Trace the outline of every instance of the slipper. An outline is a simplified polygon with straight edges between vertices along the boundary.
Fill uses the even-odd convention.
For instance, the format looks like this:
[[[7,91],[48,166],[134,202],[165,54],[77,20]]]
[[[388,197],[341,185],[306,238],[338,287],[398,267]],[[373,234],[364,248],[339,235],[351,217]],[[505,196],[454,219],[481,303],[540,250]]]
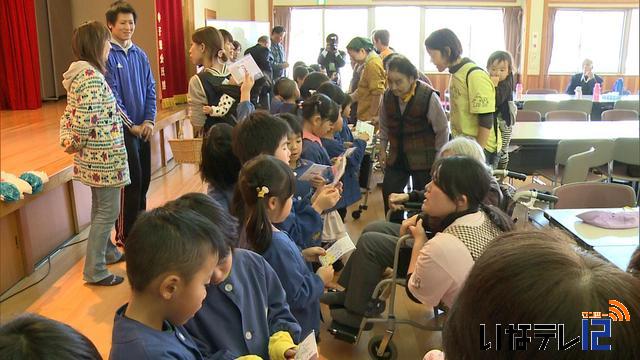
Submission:
[[[89,285],[104,286],[114,286],[119,284],[123,282],[125,278],[112,274],[110,275],[104,279],[97,282],[89,283],[88,282]]]

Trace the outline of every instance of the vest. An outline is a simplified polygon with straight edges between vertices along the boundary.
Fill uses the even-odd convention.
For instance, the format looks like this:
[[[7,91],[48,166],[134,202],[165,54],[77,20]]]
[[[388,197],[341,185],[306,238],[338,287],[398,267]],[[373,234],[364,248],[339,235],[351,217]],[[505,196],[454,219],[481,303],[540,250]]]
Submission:
[[[478,226],[456,225],[447,227],[443,232],[454,236],[461,240],[470,253],[474,262],[482,255],[487,245],[491,243],[502,232],[489,218],[485,213],[485,218],[482,224]]]
[[[231,85],[222,85],[222,83],[225,79],[224,77],[216,76],[206,71],[202,71],[197,74],[201,82],[207,98],[207,102],[209,106],[218,106],[221,97],[226,93],[236,100],[231,107],[225,116],[219,117],[214,117],[208,114],[207,114],[204,128],[206,132],[212,126],[218,123],[227,123],[233,126],[237,123],[235,116],[238,102],[239,102],[239,87]]]
[[[401,114],[399,100],[389,89],[385,92],[383,100],[390,149],[387,164],[391,166],[397,162],[400,154],[404,154],[409,169],[413,171],[429,171],[434,161],[436,153],[435,146],[435,133],[427,118],[428,110],[433,90],[423,83],[417,80],[415,94],[407,104],[405,110]]]

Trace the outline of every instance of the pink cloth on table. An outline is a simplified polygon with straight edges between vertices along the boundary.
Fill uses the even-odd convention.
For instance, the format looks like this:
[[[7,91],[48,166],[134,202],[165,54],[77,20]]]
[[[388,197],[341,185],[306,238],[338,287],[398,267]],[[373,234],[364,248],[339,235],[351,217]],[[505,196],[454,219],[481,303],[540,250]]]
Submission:
[[[631,212],[614,212],[602,210],[595,210],[582,213],[576,216],[586,223],[598,227],[608,229],[625,229],[634,228],[639,226],[639,213],[635,211]]]

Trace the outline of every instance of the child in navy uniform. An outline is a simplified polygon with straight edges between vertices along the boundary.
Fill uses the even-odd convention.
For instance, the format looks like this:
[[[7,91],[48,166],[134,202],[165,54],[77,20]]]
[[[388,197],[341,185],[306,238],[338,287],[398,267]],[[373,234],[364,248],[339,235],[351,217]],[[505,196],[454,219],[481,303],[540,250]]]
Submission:
[[[169,203],[165,207],[179,209],[191,209],[211,221],[216,228],[220,229],[224,243],[229,250],[227,256],[219,259],[211,278],[211,284],[207,289],[207,294],[202,307],[185,326],[194,339],[205,358],[223,358],[231,354],[235,356],[255,355],[263,358],[280,359],[293,356],[295,343],[300,337],[300,328],[289,309],[282,286],[276,274],[269,264],[259,254],[243,249],[237,249],[237,221],[205,194],[197,193],[189,193]]]
[[[25,313],[0,327],[0,353],[3,359],[28,359],[32,360],[49,359],[66,359],[103,360],[94,344],[84,335],[66,324],[35,314]]]
[[[294,199],[301,200],[309,197],[314,194],[314,187],[311,181],[300,180],[299,177],[305,173],[313,164],[311,161],[301,158],[302,148],[302,128],[300,118],[291,114],[279,114],[278,117],[286,121],[292,130],[288,137],[288,146],[291,154],[290,156],[289,165],[296,177],[296,183]],[[324,178],[320,177],[316,180],[320,186],[324,185]]]
[[[201,179],[208,184],[207,194],[224,208],[230,211],[235,186],[241,166],[240,162],[237,157],[233,154],[232,147],[232,133],[233,127],[225,123],[221,123],[212,126],[203,141],[201,152],[202,152],[201,161],[199,168]]]
[[[324,94],[314,94],[303,102],[302,108],[303,122],[303,143],[302,158],[313,162],[313,163],[331,166],[332,164],[331,159],[322,144],[321,137],[330,132],[335,123],[338,121],[340,111],[338,105],[332,100]]]
[[[215,266],[220,258],[226,257],[228,250],[223,241],[219,230],[209,221],[190,209],[172,210],[162,207],[150,211],[139,216],[125,244],[125,250],[128,254],[127,265],[127,275],[132,291],[129,303],[117,310],[114,322],[110,359],[203,359],[190,334],[181,326],[199,310],[206,295],[206,287],[209,283]]]
[[[312,330],[319,334],[320,314],[319,298],[323,294],[325,284],[332,280],[334,272],[332,266],[321,266],[315,275],[305,261],[318,262],[318,255],[325,255],[325,250],[319,247],[311,247],[300,251],[286,233],[277,229],[273,224],[283,222],[291,210],[296,179],[286,163],[272,156],[260,155],[244,165],[239,176],[238,188],[245,204],[245,215],[242,221],[250,249],[262,255],[278,274],[287,295],[287,301],[293,314],[302,328],[302,336],[306,337]]]
[[[288,146],[288,135],[291,130],[285,121],[261,111],[252,114],[243,122],[234,128],[233,139],[234,152],[242,164],[261,154],[273,155],[288,165],[290,158],[290,152]],[[337,191],[333,189],[323,189],[314,198],[307,200],[303,199],[294,201],[293,209],[284,221],[275,225],[281,230],[287,232],[300,248],[305,248],[316,245],[320,240],[323,224],[320,214],[325,210],[334,206],[340,198]],[[244,205],[238,191],[234,194],[233,213],[238,218],[243,218],[242,212]],[[241,247],[247,245],[241,242]]]
[[[284,77],[277,80],[274,86],[274,91],[276,95],[271,103],[270,112],[273,114],[286,113],[297,114],[298,108],[296,101],[300,96],[300,92],[295,81],[285,77]]]
[[[347,162],[344,175],[341,180],[343,184],[343,191],[342,196],[336,207],[343,221],[345,219],[347,211],[347,207],[361,199],[359,179],[361,163],[364,156],[368,138],[366,133],[359,134],[355,139],[348,125],[346,115],[350,110],[351,99],[349,95],[344,93],[335,83],[324,83],[318,88],[318,92],[326,95],[340,105],[342,109],[341,118],[336,122],[328,133],[321,137],[322,144],[331,158],[336,158],[342,156],[345,150],[353,146],[355,150],[350,156],[346,157]]]

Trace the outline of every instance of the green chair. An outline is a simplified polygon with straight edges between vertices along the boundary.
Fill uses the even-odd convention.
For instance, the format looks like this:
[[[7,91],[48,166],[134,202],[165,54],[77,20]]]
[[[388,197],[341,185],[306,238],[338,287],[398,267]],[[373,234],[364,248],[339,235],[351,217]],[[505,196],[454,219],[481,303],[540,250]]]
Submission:
[[[542,118],[545,118],[547,112],[551,111],[558,110],[558,101],[538,100],[526,100],[523,105],[523,110],[528,111],[535,111],[541,114]]]
[[[614,108],[615,109],[620,109],[633,110],[637,112],[638,113],[640,113],[640,101],[638,100],[620,100],[615,103]]]
[[[592,113],[593,102],[589,99],[573,99],[569,100],[564,100],[559,102],[557,110],[577,111],[585,113],[589,115]]]

